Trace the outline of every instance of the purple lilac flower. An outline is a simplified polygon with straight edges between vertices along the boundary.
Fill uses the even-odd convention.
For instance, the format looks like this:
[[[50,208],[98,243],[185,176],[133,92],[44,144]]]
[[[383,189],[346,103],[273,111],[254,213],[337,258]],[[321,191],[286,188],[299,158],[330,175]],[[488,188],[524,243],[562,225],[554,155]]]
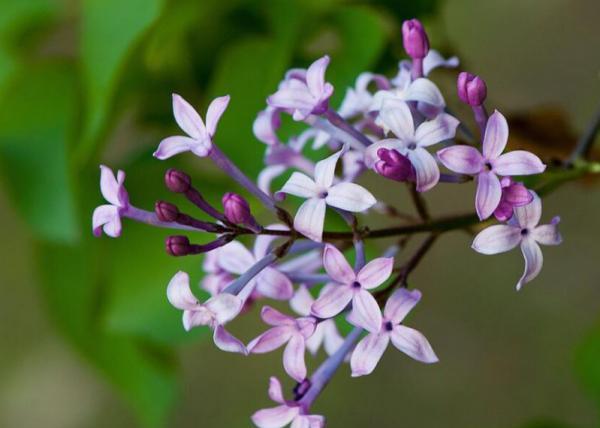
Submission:
[[[495,111],[488,120],[482,144],[482,153],[470,146],[462,145],[452,146],[441,150],[436,154],[443,165],[454,172],[476,176],[477,181],[476,208],[479,218],[483,220],[491,216],[498,206],[502,197],[502,187],[498,175],[504,176],[527,175],[542,173],[546,167],[536,155],[526,151],[518,150],[502,154],[508,141],[508,125],[506,119],[499,111]]]
[[[163,160],[183,152],[190,151],[198,156],[203,157],[208,155],[212,147],[212,139],[216,131],[217,125],[221,116],[227,107],[230,99],[228,95],[214,99],[209,106],[206,117],[206,126],[196,110],[185,100],[177,94],[173,94],[173,111],[175,119],[180,128],[188,135],[186,136],[176,136],[168,137],[162,140],[154,154],[156,158]]]
[[[323,256],[324,267],[327,273],[336,284],[321,295],[312,306],[312,314],[320,318],[331,318],[342,312],[352,302],[351,318],[356,325],[374,333],[379,330],[382,318],[380,309],[375,299],[369,291],[383,284],[391,275],[393,267],[393,258],[375,258],[356,273],[350,266],[341,252],[332,245],[326,244]]]
[[[263,321],[273,327],[262,334],[250,342],[247,347],[249,353],[266,353],[277,349],[287,343],[283,357],[283,363],[286,373],[298,382],[302,382],[306,377],[307,371],[304,358],[306,346],[306,341],[315,333],[316,319],[312,317],[307,317],[295,318],[285,315],[278,311],[268,306],[264,306],[261,311],[261,317]]]
[[[343,152],[342,150],[325,159],[318,162],[315,167],[314,180],[302,173],[294,172],[282,188],[281,192],[308,199],[300,207],[294,219],[294,228],[310,239],[321,243],[326,208],[327,205],[347,211],[354,212],[363,212],[375,204],[376,200],[372,194],[361,186],[354,183],[344,182],[334,184],[334,177],[336,164]]]
[[[257,232],[262,229],[250,212],[250,207],[246,199],[239,195],[231,192],[228,192],[223,195],[222,202],[226,219],[234,224],[238,224],[246,226],[252,230]]]
[[[253,132],[258,140],[268,145],[274,145],[280,143],[280,141],[277,135],[277,131],[281,125],[281,110],[270,106],[268,106],[264,111],[259,112],[253,124]]]
[[[390,84],[385,77],[368,72],[362,72],[355,81],[355,86],[347,89],[345,96],[337,113],[342,117],[347,119],[359,115],[363,115],[367,113],[371,110],[371,106],[373,102],[373,94],[368,90],[368,86],[375,80],[379,80],[381,84],[386,87],[390,87]]]
[[[333,92],[333,86],[329,83],[325,81],[325,72],[330,60],[328,56],[324,56],[313,63],[307,70],[305,74],[305,79],[302,79],[302,73],[288,74],[288,78],[281,84],[277,92],[267,99],[268,104],[272,107],[283,109],[292,112],[294,120],[299,121],[305,120],[309,116],[313,114],[318,115],[324,113],[328,108],[328,102]]]
[[[484,80],[477,76],[467,72],[461,72],[458,77],[457,83],[458,95],[462,102],[474,107],[481,106],[484,102],[487,95],[487,87]]]
[[[415,129],[412,114],[407,104],[401,101],[393,100],[387,100],[380,112],[379,120],[386,131],[390,129],[397,138],[381,140],[369,146],[365,152],[365,164],[372,168],[380,158],[378,156],[380,148],[397,150],[401,154],[408,157],[414,167],[416,178],[417,190],[421,192],[429,190],[437,184],[439,180],[440,172],[436,160],[425,148],[454,137],[459,121],[450,115],[443,113],[432,120],[424,122]]]
[[[394,149],[379,148],[377,152],[378,159],[374,165],[374,170],[380,175],[393,180],[403,182],[416,179],[416,175],[415,170],[409,158]]]
[[[180,271],[170,281],[167,288],[167,296],[169,301],[174,307],[183,311],[183,326],[187,331],[196,326],[208,326],[214,330],[213,340],[217,347],[224,351],[246,354],[247,350],[243,343],[226,331],[223,325],[232,320],[238,315],[242,307],[243,303],[239,297],[225,293],[212,297],[205,303],[200,303],[190,290],[188,273]]]
[[[512,217],[514,208],[529,204],[533,199],[532,195],[526,187],[521,183],[516,183],[509,177],[503,177],[500,181],[502,189],[502,194],[500,202],[494,213],[496,219],[502,222],[508,221]]]
[[[378,331],[372,332],[363,338],[357,345],[352,354],[350,362],[353,377],[363,376],[372,373],[390,342],[398,349],[414,359],[426,363],[436,363],[438,359],[427,339],[418,331],[400,324],[421,298],[421,291],[401,288],[396,291],[388,300],[385,306],[382,322]]]
[[[234,280],[234,276],[219,266],[218,260],[219,256],[217,250],[206,253],[202,267],[205,274],[201,282],[201,287],[212,296],[215,296],[220,293]]]
[[[420,21],[416,19],[403,21],[402,32],[404,49],[411,58],[416,59],[421,59],[425,58],[429,50],[429,41],[424,28]]]
[[[423,60],[423,76],[426,77],[436,68],[456,68],[459,64],[459,59],[455,55],[446,59],[437,50],[430,49],[427,55]],[[397,87],[404,87],[412,81],[412,69],[413,65],[411,60],[401,60],[398,64],[398,72],[396,76],[389,81]]]
[[[116,177],[110,168],[100,165],[101,172],[100,185],[102,195],[109,204],[101,205],[94,210],[92,218],[93,228],[93,232],[95,236],[101,236],[102,229],[107,236],[116,237],[120,236],[122,228],[121,223],[121,215],[129,208],[129,199],[128,194],[124,186],[125,175],[124,171],[119,170]]]
[[[315,355],[322,344],[328,355],[333,355],[339,348],[343,342],[343,338],[340,334],[336,326],[334,319],[326,319],[318,323],[313,334],[306,342],[306,346],[310,353]],[[306,317],[311,316],[311,308],[315,300],[310,293],[306,286],[301,285],[290,300],[290,305],[293,310],[301,316]],[[321,296],[332,288],[336,286],[332,284],[327,284],[321,291]]]
[[[473,241],[472,248],[482,254],[495,254],[508,251],[519,245],[525,260],[525,269],[516,286],[518,291],[526,283],[534,279],[540,273],[543,263],[543,256],[539,244],[548,245],[558,245],[563,241],[558,229],[559,217],[554,217],[550,224],[538,225],[542,212],[542,206],[540,198],[532,191],[533,201],[524,206],[514,208],[514,215],[507,225],[493,225],[480,232]]]
[[[277,378],[271,377],[268,391],[270,399],[280,405],[273,408],[259,410],[252,415],[252,420],[255,425],[260,428],[282,428],[291,423],[291,428],[324,428],[325,424],[325,420],[323,416],[317,415],[307,415],[300,405],[294,402],[289,402],[284,399],[281,384]]]
[[[395,81],[396,87],[388,90],[379,90],[374,94],[371,106],[369,111],[380,111],[387,100],[392,100],[417,103],[417,107],[419,111],[429,118],[433,118],[442,112],[445,107],[445,101],[439,89],[431,80],[424,78],[420,78],[413,80],[409,75],[400,80]]]

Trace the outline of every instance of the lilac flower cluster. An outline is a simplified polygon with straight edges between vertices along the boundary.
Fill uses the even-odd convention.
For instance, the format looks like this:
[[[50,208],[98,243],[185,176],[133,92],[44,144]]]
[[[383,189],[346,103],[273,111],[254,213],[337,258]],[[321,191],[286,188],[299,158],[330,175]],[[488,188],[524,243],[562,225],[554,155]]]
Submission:
[[[340,365],[348,361],[353,377],[372,373],[389,344],[415,360],[430,364],[439,360],[423,333],[404,325],[404,319],[421,299],[421,291],[408,289],[407,278],[440,233],[428,215],[423,195],[441,182],[455,184],[476,180],[475,209],[481,224],[488,224],[494,216],[499,222],[480,231],[474,238],[472,249],[483,254],[496,254],[520,246],[526,267],[516,289],[539,275],[543,259],[539,244],[559,245],[558,216],[549,224],[539,225],[543,207],[537,194],[519,181],[517,177],[542,173],[546,167],[536,155],[520,150],[505,152],[510,130],[503,114],[496,110],[488,116],[485,104],[488,90],[482,78],[463,72],[457,79],[458,98],[471,107],[481,135],[481,143],[457,143],[457,132],[464,132],[463,142],[471,140],[466,125],[450,114],[441,91],[427,76],[436,67],[457,67],[457,58],[446,59],[429,47],[429,40],[419,20],[405,21],[402,28],[404,47],[411,60],[400,61],[397,75],[391,78],[367,72],[358,76],[355,87],[349,88],[338,111],[329,102],[335,88],[325,78],[330,59],[325,55],[305,69],[291,69],[256,118],[253,128],[256,138],[266,145],[265,166],[255,184],[214,143],[218,122],[229,104],[229,96],[217,98],[209,105],[205,123],[196,110],[178,94],[173,96],[173,114],[178,125],[186,135],[164,138],[153,156],[162,160],[187,151],[210,160],[250,193],[279,221],[266,227],[255,218],[245,197],[231,192],[222,196],[222,210],[205,199],[187,174],[170,168],[164,176],[167,189],[181,195],[200,209],[209,220],[202,220],[181,212],[175,204],[159,200],[152,212],[133,207],[124,186],[125,173],[101,166],[100,188],[108,204],[99,206],[93,213],[93,234],[120,237],[123,217],[153,225],[190,232],[198,231],[215,236],[208,244],[193,244],[186,235],[168,236],[165,249],[172,257],[205,253],[201,286],[211,297],[203,303],[191,291],[189,274],[178,271],[167,286],[167,300],[183,313],[183,328],[209,326],[218,349],[245,355],[267,353],[283,348],[283,370],[297,383],[291,399],[286,399],[279,379],[271,378],[268,392],[276,407],[256,411],[251,420],[259,427],[315,428],[324,426],[324,417],[311,414],[311,406]],[[386,205],[356,180],[370,172],[409,187],[421,218],[408,228],[373,229],[360,226],[357,215]],[[378,258],[365,261],[364,240],[372,238],[405,236],[424,231],[432,233],[405,264],[396,264],[395,257],[403,241],[397,241]],[[236,338],[224,328],[261,301],[288,302],[294,317],[265,304],[259,313],[268,329],[247,343]],[[308,126],[304,132],[284,143],[277,134],[285,115]],[[324,231],[327,207],[342,217],[351,230],[346,232]],[[322,346],[329,358],[310,376],[305,360],[307,350],[314,356]],[[294,217],[281,205],[288,194],[303,199]],[[315,163],[306,144],[312,141],[312,150],[328,147],[333,154]],[[344,338],[336,321],[344,319],[355,328]],[[281,190],[272,191],[275,178],[291,172]],[[354,248],[354,265],[349,264],[344,251]],[[253,237],[252,249],[247,248],[243,237]]]

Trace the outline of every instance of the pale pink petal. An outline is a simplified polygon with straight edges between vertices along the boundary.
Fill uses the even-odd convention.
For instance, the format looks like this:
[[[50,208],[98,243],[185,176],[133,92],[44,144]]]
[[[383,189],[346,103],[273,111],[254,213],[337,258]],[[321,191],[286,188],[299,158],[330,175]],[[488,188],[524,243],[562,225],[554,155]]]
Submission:
[[[405,102],[395,99],[388,99],[383,102],[379,115],[379,120],[383,125],[386,130],[391,130],[394,135],[405,142],[414,140],[414,124],[411,111],[407,104]]]
[[[319,99],[323,93],[325,89],[325,73],[330,61],[330,57],[326,55],[312,63],[307,70],[306,75],[306,82],[311,94],[316,98]]]
[[[218,249],[218,265],[225,271],[235,274],[240,275],[246,272],[256,261],[253,255],[244,245],[237,241],[233,241]]]
[[[197,299],[191,291],[189,284],[189,275],[185,272],[179,271],[171,279],[167,287],[167,297],[169,301],[175,308],[183,310],[191,310],[197,308],[199,304]]]
[[[290,428],[325,428],[325,417],[318,415],[298,415],[293,421]]]
[[[256,290],[265,297],[277,300],[287,300],[291,298],[293,294],[293,286],[290,280],[286,275],[271,267],[267,267],[256,277],[257,285]]]
[[[369,290],[377,287],[387,280],[391,275],[393,268],[394,260],[393,258],[381,257],[372,260],[359,271],[357,275],[357,280],[363,288]]]
[[[350,364],[352,372],[352,377],[357,377],[367,375],[372,373],[386,349],[389,343],[389,334],[383,334],[371,333],[362,339],[357,345],[353,352],[350,360]]]
[[[423,148],[417,147],[416,149],[408,151],[408,156],[415,170],[416,174],[417,191],[422,192],[432,189],[438,182],[440,175],[439,169],[435,159],[432,155]]]
[[[489,118],[487,123],[482,145],[482,149],[483,155],[486,159],[491,160],[498,158],[504,150],[508,141],[509,130],[507,122],[505,118],[497,109]]]
[[[328,188],[332,185],[334,178],[335,174],[335,170],[338,160],[345,150],[340,150],[327,158],[320,161],[316,163],[314,175],[316,184],[320,188]]]
[[[402,325],[396,325],[392,331],[391,336],[391,341],[395,347],[417,361],[420,361],[424,363],[434,363],[439,361],[430,344],[423,334],[416,330]]]
[[[277,403],[282,404],[286,401],[283,394],[282,386],[280,382],[277,378],[272,376],[269,381],[269,385],[268,394],[272,401]]]
[[[326,243],[323,254],[323,265],[327,273],[333,280],[343,284],[351,284],[356,278],[354,271],[341,251],[340,251],[334,246]]]
[[[283,353],[283,362],[284,368],[287,374],[298,382],[302,382],[306,377],[307,371],[304,358],[305,348],[305,339],[299,334],[294,334],[290,339]]]
[[[103,229],[107,236],[115,237],[120,236],[122,228],[118,207],[111,205],[101,205],[94,210],[92,218],[93,232],[95,236],[100,236]]]
[[[436,68],[440,67],[449,68],[456,68],[459,64],[459,59],[455,56],[445,59],[438,51],[431,49],[423,60],[423,72],[426,77],[430,72]]]
[[[488,255],[500,253],[508,251],[516,247],[520,242],[522,238],[520,229],[519,228],[507,225],[493,225],[479,232],[472,244],[472,248],[479,253]]]
[[[395,325],[401,323],[409,312],[414,308],[421,298],[421,292],[418,290],[408,290],[405,288],[400,288],[392,294],[386,303],[384,310],[384,317]]]
[[[329,319],[330,320],[322,321],[319,325],[324,332],[324,336],[323,341],[325,350],[328,355],[333,355],[340,347],[344,341],[344,339],[339,332],[336,325],[335,320]]]
[[[206,138],[206,128],[198,112],[185,100],[180,96],[174,93],[172,97],[173,101],[173,110],[175,119],[181,129],[187,133],[191,137],[196,140],[200,140]]]
[[[340,285],[333,287],[319,297],[312,306],[311,309],[312,314],[320,318],[330,318],[340,313],[351,302],[354,292],[349,286]]]
[[[269,325],[274,326],[295,326],[295,319],[289,316],[284,314],[277,310],[269,306],[264,306],[261,311],[261,317],[263,321]]]
[[[313,333],[305,342],[306,347],[312,355],[316,355],[320,347],[324,340],[325,334],[325,330],[323,327],[324,322],[320,322],[315,328]]]
[[[258,187],[264,192],[271,195],[271,185],[272,181],[278,177],[286,171],[287,167],[283,165],[272,165],[264,168],[259,174],[257,180]]]
[[[521,228],[527,229],[531,229],[535,227],[539,222],[541,217],[542,211],[542,205],[541,200],[535,192],[531,191],[533,197],[532,201],[528,204],[523,206],[514,208],[514,216],[518,223]]]
[[[475,175],[480,172],[484,164],[483,159],[478,150],[473,147],[465,145],[458,145],[454,146],[448,147],[437,152],[438,158],[443,165],[450,170],[458,173]]]
[[[267,101],[270,106],[285,109],[295,109],[306,110],[306,116],[310,115],[310,112],[314,106],[315,100],[307,90],[306,91],[306,86],[303,88],[290,88],[288,87],[279,89],[277,92],[268,97]]]
[[[302,285],[296,290],[294,296],[290,300],[290,307],[298,314],[302,316],[310,316],[311,307],[314,302],[314,299],[306,286]]]
[[[172,137],[168,137],[162,140],[159,145],[153,156],[161,160],[167,159],[177,154],[188,151],[192,150],[193,147],[199,145],[197,141],[191,138],[182,136],[174,136]],[[208,153],[208,150],[205,152]]]
[[[357,184],[348,182],[341,182],[329,188],[325,200],[328,205],[348,211],[353,212],[363,212],[377,203],[377,201],[371,193],[363,187]]]
[[[221,350],[226,352],[239,353],[247,356],[248,351],[242,342],[226,331],[224,327],[220,325],[217,325],[214,331],[213,340],[216,346]]]
[[[209,310],[213,313],[218,324],[224,324],[235,318],[239,313],[243,305],[243,301],[237,296],[227,293],[223,293],[209,299],[204,305]]]
[[[381,311],[374,297],[367,290],[360,289],[354,293],[352,300],[352,309],[353,315],[352,319],[357,323],[357,326],[361,327],[372,333],[376,333],[381,329],[382,321]]]
[[[321,242],[325,218],[326,203],[324,199],[311,198],[306,200],[300,207],[297,212],[294,219],[294,229],[301,233],[308,238],[317,242]]]
[[[487,172],[481,172],[477,177],[476,206],[476,210],[479,217],[482,220],[486,219],[491,216],[500,203],[502,192],[501,184],[494,172],[489,171]]]
[[[535,278],[541,270],[543,265],[543,257],[540,246],[535,241],[533,238],[527,238],[522,240],[521,245],[521,250],[525,260],[525,267],[524,272],[517,284],[515,289],[520,290],[522,286]]]
[[[106,201],[120,208],[119,192],[122,182],[120,184],[116,179],[111,169],[103,165],[100,165],[101,174],[100,181],[100,189],[102,194]]]
[[[283,187],[280,191],[289,194],[300,197],[307,198],[317,197],[320,190],[316,183],[309,177],[302,173],[294,172],[290,177]]]
[[[446,140],[454,138],[456,131],[456,129],[460,122],[459,120],[448,114],[443,113],[436,116],[435,119],[423,122],[416,130],[415,135],[415,139],[420,147],[425,147],[433,145]]]
[[[214,99],[209,106],[206,117],[206,128],[208,133],[211,137],[214,136],[218,123],[222,115],[226,109],[230,100],[230,95],[219,97]]]
[[[507,176],[522,175],[529,175],[541,173],[545,170],[546,166],[537,156],[527,151],[518,150],[503,154],[492,162],[493,170],[498,174]]]
[[[372,168],[377,161],[380,160],[378,153],[379,149],[384,148],[390,150],[394,149],[404,154],[406,151],[406,145],[397,139],[384,139],[372,144],[364,150],[364,163],[367,168]]]
[[[251,417],[253,423],[260,428],[282,428],[291,423],[294,418],[299,414],[299,407],[289,407],[286,405],[282,405],[274,408],[264,409],[255,412]]]
[[[278,326],[270,329],[251,341],[247,346],[248,352],[257,354],[270,352],[280,347],[288,341],[294,335],[294,329],[290,326]]]
[[[445,101],[438,87],[431,81],[425,78],[419,78],[412,82],[406,90],[405,93],[404,98],[409,101],[413,101],[422,102],[433,106],[440,107],[445,106]]]
[[[537,227],[531,232],[534,239],[541,244],[546,245],[559,245],[562,241],[562,237],[558,229],[558,224],[548,224],[546,225],[541,225]]]

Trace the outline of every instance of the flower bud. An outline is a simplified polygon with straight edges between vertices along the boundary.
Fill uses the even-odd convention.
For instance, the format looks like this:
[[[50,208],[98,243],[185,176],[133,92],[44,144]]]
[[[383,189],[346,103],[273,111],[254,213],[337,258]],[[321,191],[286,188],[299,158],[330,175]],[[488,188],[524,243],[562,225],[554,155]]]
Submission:
[[[223,196],[222,201],[225,216],[231,223],[238,224],[246,224],[253,223],[253,219],[248,202],[241,196],[234,193],[228,192]]]
[[[480,77],[467,72],[461,72],[458,77],[457,83],[458,95],[463,102],[472,106],[481,106],[485,101],[487,94],[487,88],[485,82]]]
[[[414,167],[408,158],[397,151],[393,149],[380,148],[377,152],[379,159],[374,166],[376,172],[380,175],[393,180],[402,182],[414,179],[415,175]]]
[[[181,171],[174,169],[168,169],[165,175],[165,183],[168,189],[173,192],[178,193],[183,193],[188,191],[191,185],[191,178],[186,174]]]
[[[411,19],[403,22],[402,28],[403,42],[405,50],[412,59],[424,59],[429,50],[429,41],[423,26],[419,20],[415,19]]]
[[[190,240],[185,236],[169,236],[166,240],[166,250],[169,255],[176,256],[184,256],[190,254],[191,250]]]
[[[155,205],[155,212],[159,220],[165,222],[172,222],[176,221],[179,215],[179,209],[174,205],[170,203],[163,201],[157,201]]]

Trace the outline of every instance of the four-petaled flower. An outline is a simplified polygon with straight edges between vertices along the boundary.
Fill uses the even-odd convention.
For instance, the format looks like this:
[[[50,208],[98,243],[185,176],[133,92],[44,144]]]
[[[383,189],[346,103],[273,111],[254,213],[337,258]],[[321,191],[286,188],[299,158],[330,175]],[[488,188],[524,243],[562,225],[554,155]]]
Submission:
[[[397,150],[401,154],[407,156],[415,169],[417,190],[421,192],[429,190],[439,182],[440,172],[436,160],[425,148],[454,137],[459,121],[455,118],[445,113],[439,114],[435,119],[423,122],[415,129],[412,115],[410,109],[406,103],[396,100],[387,100],[380,111],[378,120],[383,126],[386,131],[390,130],[397,138],[384,139],[369,146],[365,152],[365,164],[371,169],[379,159],[378,152],[381,148]]]
[[[252,420],[255,425],[260,428],[282,428],[291,423],[291,428],[324,428],[325,424],[325,420],[323,416],[317,415],[307,415],[301,407],[295,402],[287,402],[284,398],[281,385],[277,378],[271,376],[270,380],[268,394],[271,399],[280,405],[273,408],[259,410],[252,415]]]
[[[180,271],[174,275],[167,287],[167,298],[174,307],[183,311],[183,326],[187,331],[196,326],[208,326],[214,330],[213,338],[216,346],[223,351],[247,354],[247,350],[243,343],[226,331],[223,325],[237,317],[244,303],[239,297],[225,293],[219,294],[209,299],[204,303],[200,303],[191,291],[189,284],[189,276],[186,272]]]
[[[173,94],[173,111],[175,119],[180,128],[188,135],[186,136],[174,136],[163,139],[154,153],[155,157],[162,160],[166,159],[183,152],[190,151],[200,157],[208,156],[212,147],[212,139],[216,131],[217,125],[221,116],[227,107],[230,99],[229,95],[215,98],[208,107],[205,125],[201,117],[195,109],[185,100],[177,94]]]
[[[350,266],[342,253],[332,245],[326,244],[323,256],[324,267],[327,273],[337,284],[325,292],[316,300],[311,309],[313,314],[320,318],[331,318],[343,311],[352,302],[352,310],[349,318],[354,324],[371,332],[377,332],[381,325],[382,317],[380,309],[375,299],[368,290],[374,289],[385,282],[392,273],[393,265],[393,258],[377,258],[371,261],[356,273]]]
[[[292,112],[294,120],[299,121],[305,120],[309,116],[313,114],[318,115],[324,113],[328,108],[328,101],[332,94],[334,89],[332,85],[325,81],[325,72],[330,61],[329,56],[324,56],[311,64],[305,73],[299,72],[289,74],[281,84],[277,92],[268,97],[267,102],[272,107],[283,109]]]
[[[294,228],[307,237],[321,243],[325,217],[326,205],[352,212],[361,212],[366,210],[377,202],[373,195],[363,187],[355,183],[345,182],[334,184],[334,175],[337,162],[344,149],[321,161],[315,165],[314,180],[302,173],[294,172],[280,191],[286,193],[307,199],[300,207],[294,219]]]
[[[464,145],[457,145],[440,150],[437,154],[442,164],[452,171],[477,177],[476,210],[479,218],[483,220],[491,216],[500,203],[502,195],[502,186],[497,175],[504,176],[529,175],[541,173],[545,170],[545,166],[537,156],[527,151],[517,150],[502,154],[507,144],[509,134],[507,121],[499,111],[495,111],[488,120],[483,139],[481,153],[473,147]]]
[[[543,256],[539,244],[548,245],[558,245],[563,241],[558,229],[559,217],[554,217],[549,225],[538,225],[542,212],[541,199],[533,192],[533,201],[525,206],[514,208],[514,215],[507,225],[493,225],[483,230],[475,237],[472,246],[475,251],[484,254],[495,254],[508,251],[520,244],[521,250],[525,260],[525,269],[516,287],[518,291],[526,283],[534,279],[540,272],[543,262]]]
[[[352,354],[350,362],[352,371],[352,376],[356,377],[370,374],[375,368],[391,340],[392,344],[398,349],[414,359],[426,363],[436,363],[438,359],[426,338],[417,330],[401,325],[405,317],[419,301],[421,297],[420,291],[401,288],[395,292],[388,300],[384,309],[384,315],[378,331],[372,332],[363,338],[357,345]]]
[[[115,177],[111,169],[103,165],[100,166],[101,171],[100,186],[101,192],[106,201],[110,203],[98,207],[94,210],[92,218],[93,228],[93,232],[95,236],[101,236],[102,229],[107,236],[116,237],[120,236],[122,228],[121,223],[121,217],[123,213],[129,206],[129,199],[128,194],[123,184],[125,179],[125,173],[121,169],[117,173],[117,177]]]
[[[283,363],[285,371],[294,379],[299,382],[303,381],[306,377],[307,370],[305,364],[304,357],[306,346],[306,341],[311,337],[315,330],[316,324],[316,319],[312,317],[307,317],[295,318],[285,315],[278,311],[268,306],[264,306],[261,311],[261,317],[263,321],[273,327],[262,334],[250,342],[247,347],[249,353],[265,353],[270,352],[282,346],[287,343],[283,357]]]

